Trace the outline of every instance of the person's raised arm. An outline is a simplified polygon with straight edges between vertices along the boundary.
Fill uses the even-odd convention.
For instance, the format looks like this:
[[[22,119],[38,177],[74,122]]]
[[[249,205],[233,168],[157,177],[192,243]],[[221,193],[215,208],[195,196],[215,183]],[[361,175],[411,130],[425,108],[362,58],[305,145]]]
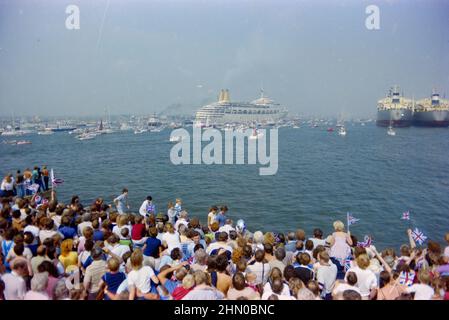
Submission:
[[[376,257],[381,263],[386,271],[391,274],[392,273],[392,269],[385,261],[375,248],[370,249],[373,251]]]
[[[416,248],[416,244],[413,238],[412,234],[412,230],[410,229],[408,229],[407,232],[409,239],[411,249],[412,249]]]
[[[158,282],[154,281],[153,276],[152,279],[155,283],[159,283],[159,280],[161,284],[164,285],[167,280],[166,275],[181,268],[188,264],[188,263],[189,262],[185,261],[179,264],[174,267],[167,268],[166,270],[162,271],[157,275],[156,279],[158,279]]]
[[[105,253],[118,260],[120,264],[123,262],[123,259],[119,256],[115,254],[110,250],[106,248],[103,248],[104,253]]]

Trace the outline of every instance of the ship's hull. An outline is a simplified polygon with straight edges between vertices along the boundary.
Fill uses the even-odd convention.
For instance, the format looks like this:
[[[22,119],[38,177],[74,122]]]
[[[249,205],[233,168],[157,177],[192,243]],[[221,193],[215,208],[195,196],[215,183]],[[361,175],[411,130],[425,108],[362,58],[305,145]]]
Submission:
[[[433,110],[431,111],[415,111],[413,118],[413,125],[417,126],[430,127],[449,127],[449,110]]]
[[[383,127],[387,127],[391,125],[394,127],[407,127],[411,126],[413,119],[412,110],[408,109],[393,109],[389,110],[378,110],[376,125]]]

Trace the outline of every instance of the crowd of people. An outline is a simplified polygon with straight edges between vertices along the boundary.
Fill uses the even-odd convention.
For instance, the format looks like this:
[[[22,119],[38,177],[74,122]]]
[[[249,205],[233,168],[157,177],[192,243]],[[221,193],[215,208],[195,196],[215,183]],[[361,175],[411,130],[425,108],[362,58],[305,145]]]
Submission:
[[[301,228],[285,233],[278,233],[247,230],[245,222],[241,219],[234,222],[230,217],[227,206],[213,206],[208,210],[207,222],[202,223],[198,217],[188,215],[180,198],[171,202],[162,210],[156,210],[152,197],[148,196],[136,212],[130,212],[128,201],[128,189],[124,190],[110,205],[99,197],[90,205],[84,206],[77,195],[67,204],[58,201],[55,190],[47,201],[12,193],[2,194],[0,206],[0,299],[13,300],[160,300],[431,300],[449,300],[449,246],[443,248],[439,243],[429,240],[424,247],[417,247],[409,230],[407,243],[401,246],[399,251],[389,247],[379,252],[373,245],[360,246],[355,236],[348,232],[342,221],[333,222],[334,233],[326,236],[318,227],[309,235]],[[449,245],[449,232],[444,239]]]
[[[32,171],[30,168],[26,168],[22,173],[21,170],[17,170],[16,175],[11,174],[7,174],[2,181],[0,187],[0,197],[11,197],[15,196],[20,197],[29,196],[36,192],[48,191],[50,187],[50,181],[49,172],[46,166],[42,166],[42,168],[35,166]]]

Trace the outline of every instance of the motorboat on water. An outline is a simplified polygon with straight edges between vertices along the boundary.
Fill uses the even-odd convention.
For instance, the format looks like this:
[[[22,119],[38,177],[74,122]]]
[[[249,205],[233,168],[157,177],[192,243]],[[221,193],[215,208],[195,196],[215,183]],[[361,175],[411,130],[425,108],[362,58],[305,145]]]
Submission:
[[[390,127],[389,125],[387,132],[388,135],[391,136],[395,136],[396,134],[396,133],[391,125]]]
[[[171,136],[169,140],[171,142],[179,142],[183,140],[183,137],[181,136]]]
[[[45,129],[37,132],[38,135],[50,135],[54,134],[54,131],[50,130],[52,129],[46,128]]]
[[[253,140],[261,138],[265,135],[263,133],[256,129],[254,129],[252,135],[248,138]]]
[[[342,136],[346,136],[347,132],[344,126],[342,126],[339,128],[338,135]]]
[[[16,145],[17,144],[18,145],[25,145],[32,144],[32,142],[28,140],[20,140],[22,141],[17,141]]]
[[[134,134],[141,134],[149,131],[147,130],[149,129],[145,129],[141,128],[142,129],[136,129],[134,132]]]
[[[90,133],[86,132],[88,133],[84,133],[76,137],[78,140],[82,141],[87,140],[91,140],[95,138],[96,136],[96,134],[94,133]]]

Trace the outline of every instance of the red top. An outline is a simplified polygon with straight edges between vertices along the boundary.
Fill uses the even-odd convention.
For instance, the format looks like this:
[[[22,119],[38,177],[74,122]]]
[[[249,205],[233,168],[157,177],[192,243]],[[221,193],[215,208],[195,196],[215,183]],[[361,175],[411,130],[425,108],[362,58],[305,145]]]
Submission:
[[[133,225],[131,234],[132,238],[132,240],[141,240],[145,233],[145,224],[137,224]]]

